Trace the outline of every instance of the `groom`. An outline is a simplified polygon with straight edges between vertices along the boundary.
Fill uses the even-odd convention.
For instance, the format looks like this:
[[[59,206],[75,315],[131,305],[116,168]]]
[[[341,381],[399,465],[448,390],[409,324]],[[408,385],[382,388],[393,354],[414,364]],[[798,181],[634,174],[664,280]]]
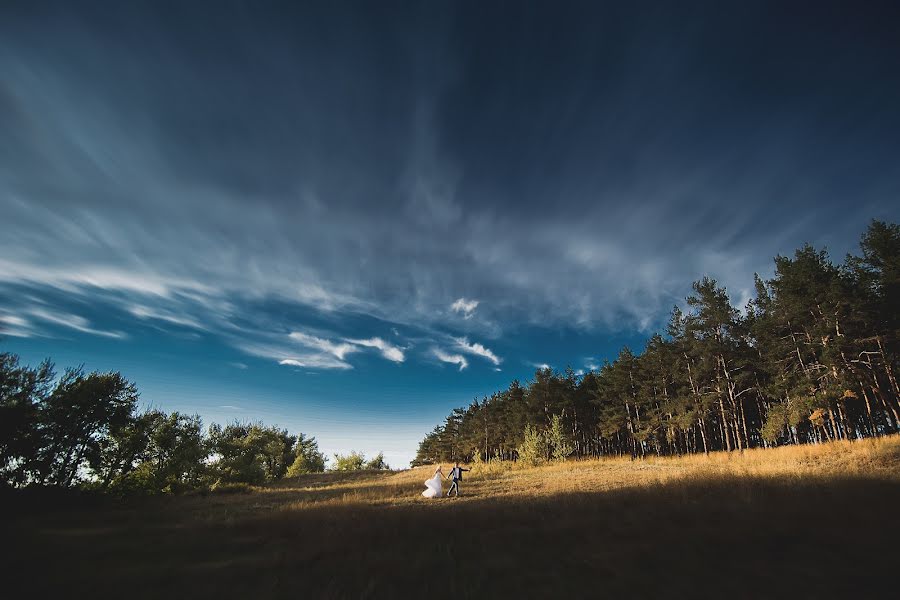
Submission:
[[[470,469],[461,468],[458,461],[456,462],[454,467],[448,475],[448,478],[452,478],[452,483],[448,491],[447,496],[448,498],[455,491],[457,497],[459,497],[459,481],[463,479],[462,473],[465,471],[469,471]]]

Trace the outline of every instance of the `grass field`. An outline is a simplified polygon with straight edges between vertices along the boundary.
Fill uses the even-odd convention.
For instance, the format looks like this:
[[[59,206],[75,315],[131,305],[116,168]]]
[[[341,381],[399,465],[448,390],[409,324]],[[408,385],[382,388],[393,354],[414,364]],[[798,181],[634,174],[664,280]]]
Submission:
[[[465,478],[462,498],[426,500],[419,495],[433,466],[392,473],[365,472],[312,475],[249,491],[123,501],[80,496],[27,493],[8,495],[3,519],[7,597],[63,597],[219,598],[560,597],[832,597],[873,597],[896,593],[900,538],[900,437],[876,440],[642,461],[608,459],[523,468],[508,464],[479,466]]]

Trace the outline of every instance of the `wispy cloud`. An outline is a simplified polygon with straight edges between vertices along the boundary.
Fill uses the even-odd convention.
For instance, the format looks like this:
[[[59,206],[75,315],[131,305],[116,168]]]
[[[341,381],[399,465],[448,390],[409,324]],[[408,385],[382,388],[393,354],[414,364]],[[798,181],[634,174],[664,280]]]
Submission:
[[[433,348],[432,353],[439,361],[447,363],[459,365],[459,370],[461,371],[468,367],[468,362],[466,358],[459,354],[451,354],[444,351],[439,348]]]
[[[70,292],[84,292],[86,288],[97,288],[154,296],[169,297],[177,290],[189,290],[208,293],[213,289],[193,280],[161,276],[151,272],[143,272],[101,264],[83,266],[79,268],[54,268],[32,263],[7,260],[0,260],[0,281],[19,283],[27,283],[50,287]]]
[[[450,307],[452,311],[462,315],[464,319],[469,319],[473,316],[476,309],[479,304],[479,300],[471,300],[461,297],[452,303]]]
[[[340,360],[344,360],[347,355],[359,351],[359,348],[354,344],[346,342],[333,342],[329,340],[301,332],[290,332],[289,338],[303,346],[323,352],[332,355]]]
[[[56,312],[41,308],[34,308],[29,310],[29,313],[36,318],[46,322],[72,329],[80,332],[103,337],[122,339],[128,337],[124,332],[116,331],[110,331],[93,328],[88,320],[78,315]]]
[[[16,315],[10,314],[0,314],[0,335],[7,335],[15,337],[31,337],[35,334],[28,320]]]
[[[359,346],[375,348],[379,350],[384,358],[391,361],[400,363],[404,362],[405,358],[403,350],[389,343],[378,337],[366,339],[345,339],[346,342]]]
[[[531,366],[537,369],[544,370],[551,369],[551,365],[544,363],[530,362],[532,363],[527,363]]]
[[[128,308],[128,312],[140,319],[149,319],[158,320],[181,326],[199,329],[207,329],[198,321],[190,317],[174,313],[160,309],[156,309],[140,305],[133,305]]]
[[[321,369],[352,369],[353,367],[348,363],[325,356],[321,355],[300,355],[293,358],[283,359],[279,361],[280,365],[306,368]]]
[[[454,338],[455,344],[455,348],[466,353],[482,357],[492,362],[496,367],[503,361],[494,352],[479,343],[469,343],[468,339],[464,337],[460,338]]]
[[[282,343],[267,341],[239,341],[234,343],[235,347],[248,354],[277,361],[280,365],[319,369],[353,369],[352,365],[329,352],[311,352],[307,350],[300,351],[295,347],[288,346]]]

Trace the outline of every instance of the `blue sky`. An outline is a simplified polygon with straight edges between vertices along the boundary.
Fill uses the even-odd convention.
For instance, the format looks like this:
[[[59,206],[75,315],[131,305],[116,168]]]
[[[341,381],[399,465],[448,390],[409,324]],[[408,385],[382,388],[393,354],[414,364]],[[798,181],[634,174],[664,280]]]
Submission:
[[[900,52],[896,3],[640,3],[629,7],[588,3],[342,3],[338,6],[234,3],[78,3],[6,2],[0,13],[0,345],[32,362],[51,355],[59,365],[121,371],[139,385],[145,405],[198,413],[208,422],[255,418],[316,436],[325,451],[383,451],[392,466],[405,466],[422,436],[452,408],[532,375],[537,364],[585,369],[615,355],[624,343],[638,349],[703,274],[719,278],[739,306],[749,297],[754,272],[770,274],[772,257],[808,241],[843,257],[872,217],[898,221],[900,184]]]

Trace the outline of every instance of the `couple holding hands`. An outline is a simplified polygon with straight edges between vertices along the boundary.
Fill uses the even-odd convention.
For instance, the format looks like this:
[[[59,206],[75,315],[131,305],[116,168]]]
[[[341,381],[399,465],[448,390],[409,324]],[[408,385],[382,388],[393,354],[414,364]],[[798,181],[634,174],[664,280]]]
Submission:
[[[438,465],[432,477],[425,481],[426,488],[421,494],[427,498],[436,498],[442,496],[442,483],[443,475],[441,465]],[[457,498],[459,495],[459,482],[462,481],[462,473],[471,470],[460,467],[457,461],[446,478],[453,480],[447,494],[448,498],[454,491]]]

